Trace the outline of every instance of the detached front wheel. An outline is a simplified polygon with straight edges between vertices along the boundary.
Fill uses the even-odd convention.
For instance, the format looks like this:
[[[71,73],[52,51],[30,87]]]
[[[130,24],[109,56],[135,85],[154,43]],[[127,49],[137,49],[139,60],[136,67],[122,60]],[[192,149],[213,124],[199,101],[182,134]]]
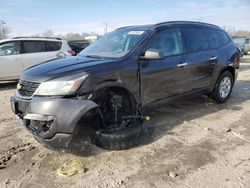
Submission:
[[[225,103],[227,101],[231,94],[234,83],[234,80],[232,74],[228,71],[226,71],[222,73],[217,82],[214,90],[212,94],[212,98],[218,103]]]
[[[130,122],[130,126],[123,129],[117,130],[109,130],[105,129],[95,130],[91,130],[90,135],[90,137],[93,143],[98,146],[105,149],[112,150],[117,150],[128,149],[135,146],[139,144],[142,137],[143,131],[141,122],[137,120],[135,120]]]
[[[122,88],[116,87],[111,87],[98,92],[95,97],[94,101],[98,104],[99,108],[99,117],[94,118],[91,128],[89,133],[91,141],[96,145],[102,148],[110,150],[118,150],[127,149],[135,146],[139,144],[141,140],[143,133],[142,121],[139,117],[140,115],[136,107],[136,103],[134,99],[129,92]]]

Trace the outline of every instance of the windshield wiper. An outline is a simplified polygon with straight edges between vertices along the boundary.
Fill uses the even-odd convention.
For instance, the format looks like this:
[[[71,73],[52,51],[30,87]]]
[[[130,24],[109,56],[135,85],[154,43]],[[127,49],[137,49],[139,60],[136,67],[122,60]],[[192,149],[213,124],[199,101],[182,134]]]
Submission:
[[[86,57],[90,58],[101,59],[105,59],[101,56],[95,55],[86,55]]]

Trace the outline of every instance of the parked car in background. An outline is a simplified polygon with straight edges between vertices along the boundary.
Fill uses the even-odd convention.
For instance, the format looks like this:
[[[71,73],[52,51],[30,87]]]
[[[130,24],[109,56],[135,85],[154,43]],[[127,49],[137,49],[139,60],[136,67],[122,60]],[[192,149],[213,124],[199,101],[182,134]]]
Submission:
[[[31,132],[36,139],[47,147],[53,149],[69,149],[74,138],[84,139],[89,136],[93,143],[105,149],[125,149],[134,146],[140,142],[143,134],[143,120],[150,119],[143,115],[143,108],[150,103],[161,100],[172,102],[189,95],[201,93],[209,95],[218,103],[224,103],[229,99],[239,70],[240,53],[232,40],[224,30],[214,25],[197,22],[166,22],[153,25],[133,26],[121,28],[109,33],[80,52],[77,56],[64,59],[53,60],[47,63],[35,66],[27,70],[23,73],[18,85],[16,94],[11,99],[12,109],[20,123]],[[78,146],[83,147],[81,142]]]
[[[239,52],[241,57],[243,57],[244,53],[242,52],[241,48],[237,46],[237,48]]]
[[[72,41],[68,41],[68,44],[75,53],[77,54],[79,53],[88,46],[90,45],[90,42],[87,40],[70,40]]]
[[[236,45],[237,46],[239,47],[244,55],[247,55],[250,50],[249,38],[245,36],[233,36],[232,38],[234,42]]]
[[[20,74],[26,69],[33,66],[41,63],[47,61],[58,58],[62,58],[67,56],[71,56],[75,54],[71,49],[65,40],[62,40],[58,38],[50,38],[28,37],[18,37],[10,39],[0,41],[0,81],[7,80],[14,80],[19,79]]]

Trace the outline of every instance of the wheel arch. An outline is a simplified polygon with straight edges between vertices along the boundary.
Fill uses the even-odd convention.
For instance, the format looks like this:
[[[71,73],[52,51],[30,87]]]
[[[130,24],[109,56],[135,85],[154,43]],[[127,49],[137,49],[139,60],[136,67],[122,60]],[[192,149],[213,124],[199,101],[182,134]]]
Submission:
[[[219,77],[218,76],[217,81],[220,76],[222,74],[226,71],[230,72],[232,75],[235,82],[236,78],[235,73],[236,72],[234,67],[232,66],[228,66],[223,69],[222,70],[220,73]]]
[[[233,77],[234,82],[236,79],[236,72],[234,66],[230,64],[228,64],[228,65],[221,69],[217,75],[216,79],[215,79],[210,91],[213,92],[215,89],[218,83],[218,81],[220,77],[223,73],[227,71],[231,73]]]
[[[98,107],[90,109],[87,113],[86,113],[82,115],[80,119],[78,121],[76,126],[75,127],[73,135],[73,139],[77,138],[80,136],[85,136],[85,138],[89,137],[88,133],[86,136],[86,131],[89,131],[89,128],[97,126],[99,126],[104,122],[102,117],[102,113],[100,111],[99,107]],[[89,99],[95,102],[95,96],[97,96],[96,94],[100,93],[103,91],[105,92],[106,89],[111,89],[111,90],[115,88],[120,90],[123,95],[125,91],[127,93],[131,100],[133,109],[136,110],[137,108],[136,104],[137,105],[138,104],[136,99],[132,92],[129,89],[118,83],[105,83],[96,88],[92,93],[92,97]],[[95,116],[95,122],[91,121]],[[90,125],[89,122],[92,122]]]
[[[123,84],[119,82],[106,82],[104,83],[99,85],[95,88],[93,92],[94,94],[104,89],[113,88],[119,88],[117,89],[123,90],[123,91],[128,93],[131,98],[132,96],[133,101],[137,104],[139,103],[139,99],[136,94],[135,94],[127,87]]]

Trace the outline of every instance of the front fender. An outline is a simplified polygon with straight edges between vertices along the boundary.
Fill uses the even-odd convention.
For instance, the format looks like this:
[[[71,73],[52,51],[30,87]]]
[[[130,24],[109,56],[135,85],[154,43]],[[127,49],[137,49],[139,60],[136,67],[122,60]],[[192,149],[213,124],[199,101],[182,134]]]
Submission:
[[[26,114],[38,114],[52,116],[54,117],[53,121],[48,131],[40,133],[39,137],[40,136],[47,139],[52,137],[57,133],[61,133],[72,134],[78,122],[83,115],[90,110],[98,106],[97,104],[92,101],[88,100],[82,100],[62,98],[37,97],[34,97],[31,101],[28,107],[27,106]]]

